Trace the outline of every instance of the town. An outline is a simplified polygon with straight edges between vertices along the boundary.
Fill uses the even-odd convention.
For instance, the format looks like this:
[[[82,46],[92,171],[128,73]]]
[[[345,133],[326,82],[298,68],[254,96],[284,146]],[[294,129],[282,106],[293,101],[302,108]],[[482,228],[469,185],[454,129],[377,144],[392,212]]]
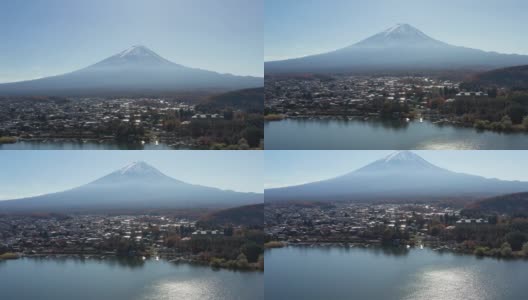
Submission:
[[[199,221],[179,217],[154,215],[119,215],[115,216],[95,215],[33,214],[29,215],[5,215],[0,218],[0,256],[13,258],[24,257],[103,259],[115,257],[142,259],[165,259],[172,262],[182,262],[204,264],[209,264],[214,267],[221,267],[237,269],[263,269],[263,261],[261,256],[263,249],[253,242],[254,236],[258,236],[259,230],[249,229],[244,226],[211,226]]]
[[[324,76],[320,75],[303,79],[293,78],[270,78],[266,80],[266,108],[270,114],[282,114],[290,116],[354,116],[371,117],[383,114],[399,115],[400,112],[406,117],[411,115],[411,111],[420,115],[432,114],[428,107],[428,103],[436,97],[443,96],[449,97],[457,94],[459,87],[459,83],[446,80],[442,81],[424,77],[398,77],[340,76]],[[396,106],[402,109],[396,110]]]
[[[512,256],[515,250],[519,256],[528,255],[528,244],[522,234],[517,233],[519,223],[528,224],[526,219],[492,215],[485,216],[481,215],[471,216],[462,209],[456,209],[441,205],[408,203],[402,204],[369,204],[338,202],[331,203],[273,204],[267,205],[265,211],[265,229],[268,242],[265,247],[281,247],[285,245],[333,245],[366,247],[377,246],[405,248],[416,247],[428,247],[434,250],[444,250],[463,253],[473,253],[478,255],[501,256]],[[504,228],[516,223],[510,233]],[[496,239],[497,232],[504,233],[502,239]]]
[[[528,112],[519,110],[513,95],[507,89],[495,87],[483,90],[471,90],[459,81],[420,76],[366,76],[344,75],[307,75],[305,76],[281,77],[267,76],[265,88],[265,120],[272,121],[287,118],[298,118],[321,119],[336,118],[352,120],[387,119],[399,120],[408,122],[412,120],[427,121],[441,125],[445,124],[501,131],[528,130]]]
[[[251,117],[245,112],[234,109],[211,110],[204,106],[195,105],[192,101],[178,100],[171,98],[110,98],[102,97],[80,98],[44,97],[0,98],[0,144],[22,142],[51,144],[56,143],[103,144],[116,144],[126,148],[139,149],[148,146],[152,149],[160,148],[177,149],[241,148],[248,149],[258,147],[262,137],[249,133],[243,136],[243,131],[248,125],[248,121]],[[239,134],[233,134],[234,129]]]

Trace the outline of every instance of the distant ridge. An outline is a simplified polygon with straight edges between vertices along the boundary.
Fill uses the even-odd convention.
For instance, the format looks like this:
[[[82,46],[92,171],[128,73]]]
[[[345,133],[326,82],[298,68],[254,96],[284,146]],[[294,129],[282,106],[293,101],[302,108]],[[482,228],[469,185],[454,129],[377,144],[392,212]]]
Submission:
[[[478,212],[485,213],[493,213],[514,215],[515,214],[522,214],[528,216],[528,191],[523,193],[519,193],[503,195],[498,196],[478,201],[471,203],[466,206],[466,211]]]
[[[201,218],[199,222],[205,226],[222,226],[229,225],[238,226],[240,225],[245,226],[264,227],[264,204],[256,204],[254,205],[250,205],[226,209],[209,214]]]
[[[496,87],[507,87],[513,89],[524,90],[528,90],[528,65],[523,65],[521,66],[517,66],[506,68],[497,69],[485,72],[479,73],[475,75],[471,78],[462,84],[464,87],[473,89],[477,88]]]
[[[215,110],[220,110],[228,108],[234,109],[238,109],[250,112],[263,113],[264,109],[264,88],[253,88],[251,89],[246,89],[227,92],[209,97],[206,101],[197,107],[200,110],[208,111]]]
[[[506,181],[453,172],[433,165],[411,151],[400,151],[371,163],[359,169],[338,177],[296,186],[270,189],[265,190],[265,202],[282,201],[324,201],[387,202],[446,200],[462,199],[468,202],[473,200],[505,194],[528,191],[528,182]]]
[[[0,213],[4,212],[35,211],[41,212],[68,211],[98,211],[123,210],[165,209],[194,208],[226,208],[259,203],[263,202],[263,194],[237,192],[187,183],[171,178],[145,162],[135,162],[92,182],[66,191],[21,199],[0,201]]]
[[[425,71],[463,69],[471,69],[482,70],[519,65],[528,64],[528,55],[503,54],[456,46],[439,41],[430,37],[418,29],[408,24],[398,24],[350,46],[326,53],[286,60],[265,62],[265,74],[296,73],[310,72],[317,73],[350,72],[355,73],[379,71]]]
[[[13,95],[45,95],[58,96],[111,95],[115,94],[126,95],[142,93],[146,94],[208,89],[213,90],[233,90],[263,86],[263,78],[231,75],[193,68],[174,63],[160,56],[153,51],[142,45],[136,45],[90,66],[67,74],[20,82],[0,84],[0,96]]]

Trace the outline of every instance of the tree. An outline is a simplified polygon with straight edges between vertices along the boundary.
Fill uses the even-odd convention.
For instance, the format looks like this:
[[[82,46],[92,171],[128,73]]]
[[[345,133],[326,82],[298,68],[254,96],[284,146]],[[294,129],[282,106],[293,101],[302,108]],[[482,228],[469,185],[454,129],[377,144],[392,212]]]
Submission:
[[[229,226],[229,227],[224,228],[224,235],[227,236],[233,236],[233,231],[234,233],[233,227]]]
[[[242,138],[238,141],[238,146],[240,150],[248,150],[249,148],[249,146],[246,139]]]
[[[497,224],[498,220],[498,216],[496,215],[491,215],[493,216],[489,216],[488,219],[488,223],[492,225],[493,225]]]
[[[497,90],[497,89],[498,88],[494,87],[490,89],[489,88],[487,92],[489,97],[492,98],[496,98],[498,93]]]
[[[508,116],[510,117],[513,124],[520,124],[522,121],[523,123],[523,116],[525,116],[527,112],[525,108],[522,105],[518,104],[513,104],[508,110]]]
[[[258,265],[260,270],[264,270],[264,256],[262,255],[260,255],[258,259]]]
[[[485,247],[477,247],[474,252],[475,255],[480,256],[484,256],[486,253],[488,249]]]
[[[513,125],[512,121],[508,115],[505,115],[501,120],[502,129],[507,130],[511,130],[511,129]]]
[[[242,253],[239,255],[238,256],[236,262],[236,266],[241,269],[247,269],[249,266],[248,260],[247,260],[246,256]]]
[[[246,256],[248,261],[251,262],[257,262],[259,255],[263,253],[263,246],[259,245],[258,244],[253,242],[249,242],[249,243],[244,244],[241,249],[242,253]]]
[[[242,134],[248,145],[252,148],[258,147],[260,141],[264,134],[262,129],[252,126],[244,130]]]
[[[517,231],[515,231],[507,234],[505,238],[511,247],[513,251],[519,251],[522,249],[523,245],[527,240],[527,238],[525,234],[521,232]]]
[[[233,120],[233,118],[234,114],[232,110],[228,110],[224,111],[224,119],[227,120]]]
[[[509,243],[506,242],[502,244],[500,251],[501,256],[506,257],[510,257],[512,254],[512,249]]]
[[[523,118],[523,122],[522,122],[524,129],[528,131],[528,116],[526,116]]]
[[[528,242],[527,242],[523,244],[522,250],[525,256],[528,256]]]

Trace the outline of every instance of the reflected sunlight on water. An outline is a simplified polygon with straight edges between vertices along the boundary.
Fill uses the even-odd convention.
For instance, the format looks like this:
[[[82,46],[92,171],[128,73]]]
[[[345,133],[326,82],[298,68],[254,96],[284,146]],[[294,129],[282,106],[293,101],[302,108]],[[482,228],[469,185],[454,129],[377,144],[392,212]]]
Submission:
[[[426,150],[466,150],[479,149],[483,147],[477,143],[473,141],[465,140],[467,141],[455,141],[451,142],[443,141],[427,141],[419,144],[416,148]]]
[[[210,300],[217,299],[226,299],[226,296],[220,283],[209,279],[197,279],[195,280],[170,280],[172,281],[165,280],[151,286],[148,290],[148,295],[143,298],[145,300],[162,300],[185,299],[193,300],[196,299]]]
[[[486,286],[475,269],[452,268],[441,270],[426,270],[417,274],[415,279],[406,289],[410,291],[410,295],[404,298],[407,300],[421,300],[425,299],[430,300],[460,299],[471,300],[476,300],[497,299]]]

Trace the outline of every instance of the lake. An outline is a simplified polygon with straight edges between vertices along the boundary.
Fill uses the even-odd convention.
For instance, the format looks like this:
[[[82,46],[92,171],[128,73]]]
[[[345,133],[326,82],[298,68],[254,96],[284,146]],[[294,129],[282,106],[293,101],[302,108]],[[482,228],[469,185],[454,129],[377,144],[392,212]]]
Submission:
[[[165,144],[161,144],[157,145],[153,144],[120,144],[109,142],[100,143],[94,142],[88,142],[84,143],[80,142],[66,142],[62,141],[58,142],[38,142],[20,141],[20,142],[9,144],[0,144],[0,150],[172,150],[176,149]]]
[[[164,261],[146,260],[147,261],[108,259],[103,260],[95,259],[49,259],[26,258],[17,260],[0,261],[0,299],[35,300],[58,300],[62,299],[93,300],[133,300],[204,299],[208,300],[217,299],[264,299],[264,276],[262,272],[241,272],[225,270],[214,270],[206,266],[198,266],[186,264],[175,264]]]
[[[494,299],[509,300],[527,299],[528,291],[528,260],[499,260],[491,258],[479,258],[469,255],[460,255],[449,253],[441,253],[427,249],[417,249],[394,251],[375,249],[332,247],[286,247],[288,248],[273,249],[265,251],[265,287],[266,299],[278,300],[283,299],[331,299],[335,300],[346,299],[405,300],[490,300]]]
[[[343,149],[356,150],[398,150],[427,149],[434,150],[449,149],[454,150],[477,149],[498,149],[502,150],[517,149],[528,149],[528,134],[520,133],[510,134],[488,131],[479,131],[472,128],[457,127],[449,125],[437,125],[427,121],[422,122],[416,121],[407,122],[397,121],[320,119],[287,119],[279,121],[271,121],[265,122],[265,149],[276,150],[300,149],[335,150]]]

